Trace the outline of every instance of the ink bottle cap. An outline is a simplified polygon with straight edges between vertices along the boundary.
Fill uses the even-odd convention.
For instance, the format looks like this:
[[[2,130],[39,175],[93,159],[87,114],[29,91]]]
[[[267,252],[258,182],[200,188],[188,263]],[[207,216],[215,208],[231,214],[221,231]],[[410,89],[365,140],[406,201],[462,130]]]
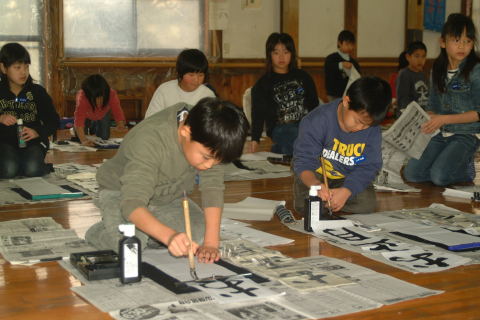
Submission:
[[[310,188],[309,192],[309,196],[318,196],[318,191],[321,190],[321,186],[319,185],[312,185]]]
[[[480,192],[473,192],[473,196],[472,200],[476,202],[480,202]]]
[[[131,237],[135,236],[135,225],[133,224],[122,224],[118,227],[120,231],[121,232],[127,237]]]

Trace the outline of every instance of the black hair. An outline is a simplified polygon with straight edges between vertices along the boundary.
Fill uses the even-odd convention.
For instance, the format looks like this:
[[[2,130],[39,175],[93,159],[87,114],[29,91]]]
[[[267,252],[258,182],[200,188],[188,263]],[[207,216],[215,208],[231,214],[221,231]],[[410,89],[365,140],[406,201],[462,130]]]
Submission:
[[[372,126],[378,125],[385,117],[392,98],[391,89],[388,83],[384,80],[374,76],[366,76],[354,81],[348,89],[346,95],[350,98],[349,109],[357,112],[365,110],[372,119]]]
[[[84,79],[81,85],[83,91],[93,110],[98,107],[96,104],[96,98],[103,97],[103,103],[102,108],[108,105],[110,96],[110,87],[108,83],[104,77],[99,74],[93,74]]]
[[[208,61],[204,53],[197,49],[186,49],[181,51],[177,58],[176,62],[176,66],[177,78],[180,81],[186,73],[205,73],[205,82],[208,78]]]
[[[230,102],[222,100],[218,98],[207,97],[200,100],[190,111],[186,119],[184,124],[190,126],[191,136],[191,140],[198,142],[210,150],[215,158],[223,163],[229,163],[241,156],[249,127],[248,121],[242,109]]]
[[[476,37],[476,28],[471,18],[459,13],[454,13],[449,15],[442,29],[441,35],[442,41],[446,41],[447,36],[458,38],[462,36],[463,32],[466,31],[466,37],[473,41],[474,45],[468,56],[466,58],[465,64],[461,71],[460,75],[464,77],[467,81],[469,78],[469,74],[476,64],[480,61],[475,51]],[[432,81],[434,86],[442,93],[446,90],[445,84],[449,62],[448,56],[445,48],[441,48],[440,54],[434,61],[432,69]]]
[[[342,30],[338,35],[337,41],[337,45],[338,47],[338,43],[346,42],[353,43],[354,45],[355,41],[356,43],[355,36],[351,31],[347,30]]]
[[[16,63],[32,64],[31,63],[30,55],[25,47],[18,43],[8,43],[3,45],[0,51],[0,63],[2,63],[5,69]],[[6,74],[2,72],[0,76],[1,81],[4,85],[9,86],[9,82]],[[29,75],[25,85],[30,84],[34,81],[29,73]]]
[[[293,70],[297,68],[297,57],[296,53],[295,44],[292,38],[289,34],[285,33],[275,33],[277,32],[271,34],[267,39],[266,44],[266,68],[268,73],[273,72],[273,67],[271,54],[274,50],[277,44],[283,44],[288,51],[289,51],[291,55],[291,59],[288,67],[289,71]]]
[[[402,51],[399,56],[398,59],[398,69],[396,70],[400,70],[408,66],[409,64],[407,59],[406,58],[406,51]]]
[[[423,50],[426,52],[427,52],[427,48],[425,44],[421,41],[414,41],[410,43],[409,44],[405,52],[410,55],[411,55],[417,50]]]

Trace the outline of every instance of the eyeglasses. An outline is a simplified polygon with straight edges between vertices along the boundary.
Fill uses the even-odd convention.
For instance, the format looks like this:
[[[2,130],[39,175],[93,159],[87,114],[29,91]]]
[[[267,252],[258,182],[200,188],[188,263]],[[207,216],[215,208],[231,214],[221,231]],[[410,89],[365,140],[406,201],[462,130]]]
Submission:
[[[473,45],[473,41],[470,39],[462,40],[454,38],[449,38],[446,40],[457,47],[464,46],[462,47],[467,47]]]

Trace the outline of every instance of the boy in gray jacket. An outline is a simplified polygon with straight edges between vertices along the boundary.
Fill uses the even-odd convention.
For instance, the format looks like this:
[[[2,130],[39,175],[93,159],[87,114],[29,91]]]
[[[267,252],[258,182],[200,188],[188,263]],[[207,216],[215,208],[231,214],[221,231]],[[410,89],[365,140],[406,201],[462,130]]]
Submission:
[[[183,103],[179,103],[153,115],[136,126],[126,135],[116,155],[99,168],[97,178],[100,188],[98,205],[102,215],[102,221],[94,225],[87,231],[86,240],[99,249],[109,249],[118,250],[118,240],[122,237],[117,228],[120,223],[135,223],[137,236],[145,247],[149,238],[163,243],[174,257],[188,254],[189,242],[185,232],[182,207],[183,191],[191,192],[194,186],[195,176],[199,172],[203,215],[201,208],[189,199],[193,241],[192,246],[199,262],[211,263],[220,259],[219,245],[220,220],[223,206],[224,174],[220,163],[228,163],[241,156],[248,129],[248,123],[243,111],[230,103],[214,98],[204,98],[193,107]]]

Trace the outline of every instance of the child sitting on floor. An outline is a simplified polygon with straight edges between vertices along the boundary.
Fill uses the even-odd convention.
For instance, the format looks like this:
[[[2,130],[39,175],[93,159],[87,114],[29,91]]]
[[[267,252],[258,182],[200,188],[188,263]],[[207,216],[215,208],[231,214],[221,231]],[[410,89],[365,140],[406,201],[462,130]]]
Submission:
[[[145,119],[160,111],[179,102],[183,102],[194,106],[199,100],[205,97],[215,97],[215,93],[203,84],[208,76],[208,61],[203,52],[197,49],[186,49],[181,52],[177,58],[176,67],[177,79],[165,82],[158,87],[152,98],[145,114]]]
[[[347,91],[346,96],[319,107],[308,114],[301,122],[299,134],[294,147],[293,169],[295,174],[294,183],[294,205],[297,212],[303,214],[304,208],[304,202],[311,185],[321,185],[318,195],[325,201],[330,201],[332,211],[341,211],[356,213],[374,213],[376,202],[375,192],[372,183],[375,177],[382,166],[381,143],[382,139],[379,124],[384,118],[391,100],[391,91],[388,83],[376,77],[364,77],[354,81]],[[327,175],[329,186],[330,194],[323,182],[323,175]],[[323,172],[321,164],[321,156],[325,159],[325,172]]]
[[[76,107],[74,115],[74,124],[75,132],[82,145],[93,146],[93,142],[86,138],[85,133],[93,134],[105,140],[110,138],[110,127],[112,115],[117,124],[116,129],[122,132],[126,132],[125,117],[119,99],[115,90],[111,89],[105,78],[98,74],[94,74],[86,78],[82,83],[82,89],[76,94]]]
[[[242,110],[234,105],[216,98],[204,98],[193,107],[184,103],[179,103],[153,115],[136,126],[126,135],[116,155],[98,168],[97,179],[100,189],[98,201],[103,220],[93,226],[86,232],[86,240],[99,249],[107,249],[118,250],[118,242],[121,236],[118,230],[118,225],[129,222],[134,223],[137,229],[136,234],[145,248],[149,239],[163,243],[174,256],[187,255],[190,243],[185,232],[182,205],[184,191],[192,192],[196,174],[200,175],[199,186],[201,193],[203,210],[195,203],[190,200],[190,214],[192,230],[193,248],[200,262],[211,262],[219,260],[220,222],[223,205],[224,179],[223,167],[219,163],[228,163],[240,157],[248,131],[248,122]],[[203,238],[203,245],[198,244]]]
[[[44,162],[49,145],[49,137],[55,133],[59,123],[59,118],[50,96],[42,86],[34,83],[29,71],[31,60],[28,51],[21,45],[17,43],[7,43],[0,50],[1,75],[0,88],[0,149],[2,153],[0,160],[0,178],[9,179],[18,176],[26,176],[31,177],[42,176],[50,172],[53,168]],[[21,119],[23,123],[23,128],[20,133],[16,122]],[[19,146],[19,138],[24,142],[24,146]]]

